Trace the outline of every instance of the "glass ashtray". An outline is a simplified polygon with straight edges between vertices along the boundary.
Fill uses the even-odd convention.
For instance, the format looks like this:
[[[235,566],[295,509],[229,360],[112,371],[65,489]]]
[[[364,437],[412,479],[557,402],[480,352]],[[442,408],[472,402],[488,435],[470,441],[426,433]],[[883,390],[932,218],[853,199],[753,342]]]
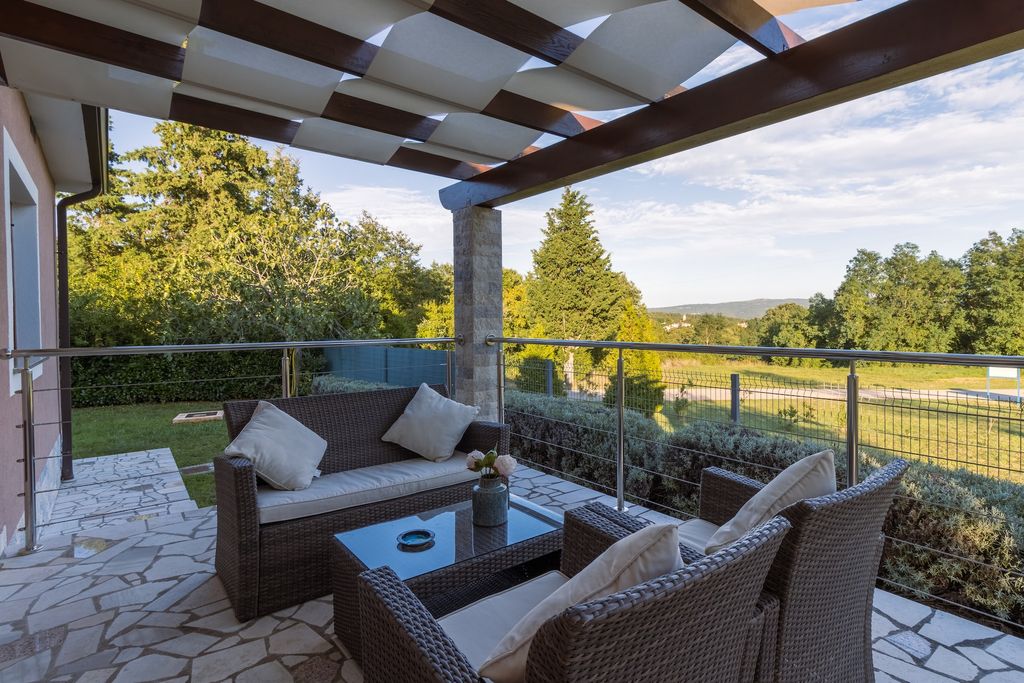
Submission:
[[[400,549],[408,551],[423,551],[434,545],[435,534],[431,531],[427,529],[414,529],[401,533],[397,538],[398,545]]]

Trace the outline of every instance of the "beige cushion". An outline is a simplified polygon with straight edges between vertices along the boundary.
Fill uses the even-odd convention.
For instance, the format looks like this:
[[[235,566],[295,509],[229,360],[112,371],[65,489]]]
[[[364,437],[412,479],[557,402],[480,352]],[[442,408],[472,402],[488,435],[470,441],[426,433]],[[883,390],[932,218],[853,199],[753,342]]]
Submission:
[[[424,491],[453,485],[478,479],[479,475],[466,469],[462,457],[437,463],[418,458],[323,475],[315,479],[308,488],[297,491],[281,491],[266,487],[258,488],[256,501],[260,524],[301,518],[410,495]]]
[[[466,430],[479,412],[479,408],[462,404],[444,397],[423,382],[403,413],[382,437],[383,441],[396,443],[429,460],[438,461],[450,458]]]
[[[574,605],[603,597],[629,588],[680,568],[682,564],[678,546],[678,534],[675,524],[661,524],[646,527],[618,541],[526,614],[497,645],[479,670],[481,676],[490,678],[497,683],[510,683],[524,680],[529,649],[533,638],[543,623]]]
[[[836,487],[834,454],[831,449],[806,457],[794,463],[781,472],[743,505],[738,512],[709,539],[705,548],[705,553],[710,554],[730,544],[761,524],[769,520],[781,510],[802,500],[835,493]]]
[[[719,526],[702,519],[696,518],[687,521],[679,525],[678,530],[680,543],[689,547],[703,554],[706,546],[709,540],[719,528]]]
[[[300,422],[275,406],[265,401],[259,401],[248,423],[224,451],[225,455],[242,457],[252,461],[256,474],[274,488],[285,490],[300,490],[310,486],[319,464],[326,450],[327,442]]]
[[[506,590],[473,603],[438,620],[439,625],[452,639],[474,668],[478,670],[498,643],[526,613],[566,582],[568,578],[559,572],[552,571]]]

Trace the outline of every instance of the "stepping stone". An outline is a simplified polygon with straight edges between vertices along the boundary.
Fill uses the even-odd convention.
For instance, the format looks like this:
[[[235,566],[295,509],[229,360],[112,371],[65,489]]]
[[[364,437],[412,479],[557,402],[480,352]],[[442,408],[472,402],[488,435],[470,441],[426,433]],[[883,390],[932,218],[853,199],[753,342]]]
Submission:
[[[982,670],[989,671],[1006,668],[1006,663],[990,655],[980,648],[974,647],[961,646],[957,649]]]
[[[907,627],[914,627],[930,615],[933,610],[927,606],[880,589],[876,589],[873,598],[874,607],[890,619]]]
[[[201,656],[192,661],[192,683],[212,683],[229,679],[235,672],[249,668],[256,664],[268,654],[263,640],[255,640],[214,653]]]
[[[1010,635],[1005,635],[994,643],[985,648],[986,652],[1019,668],[1024,669],[1024,640]]]
[[[126,664],[114,679],[114,683],[141,683],[145,681],[152,681],[171,677],[180,673],[187,666],[187,660],[164,655],[152,654],[134,660]]]
[[[961,681],[973,681],[979,673],[978,667],[965,657],[944,647],[939,647],[925,663],[928,668]]]
[[[1002,633],[996,630],[951,614],[937,610],[930,620],[918,630],[919,634],[924,637],[947,646],[951,646],[967,641],[988,640],[1001,636]]]

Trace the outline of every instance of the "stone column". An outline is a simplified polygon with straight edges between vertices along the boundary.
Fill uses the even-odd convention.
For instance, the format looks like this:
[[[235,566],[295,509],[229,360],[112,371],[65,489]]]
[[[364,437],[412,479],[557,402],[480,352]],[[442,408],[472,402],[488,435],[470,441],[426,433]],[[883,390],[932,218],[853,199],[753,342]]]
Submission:
[[[497,370],[498,348],[484,343],[489,334],[500,335],[502,331],[502,289],[501,214],[497,210],[479,207],[468,207],[453,212],[454,231],[454,300],[455,336],[464,336],[464,344],[456,346],[455,398],[460,402],[480,407],[480,419],[495,420],[497,416]]]

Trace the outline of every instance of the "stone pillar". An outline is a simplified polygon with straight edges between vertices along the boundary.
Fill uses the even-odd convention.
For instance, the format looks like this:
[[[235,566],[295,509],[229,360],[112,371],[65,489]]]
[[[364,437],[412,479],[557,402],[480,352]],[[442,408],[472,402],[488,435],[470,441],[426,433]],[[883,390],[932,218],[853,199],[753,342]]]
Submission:
[[[497,416],[497,370],[498,346],[487,346],[485,339],[489,334],[500,335],[502,331],[502,291],[501,214],[497,210],[480,207],[469,207],[453,211],[454,231],[454,309],[455,335],[464,337],[464,344],[456,346],[455,397],[459,402],[479,406],[481,420],[495,420]]]

